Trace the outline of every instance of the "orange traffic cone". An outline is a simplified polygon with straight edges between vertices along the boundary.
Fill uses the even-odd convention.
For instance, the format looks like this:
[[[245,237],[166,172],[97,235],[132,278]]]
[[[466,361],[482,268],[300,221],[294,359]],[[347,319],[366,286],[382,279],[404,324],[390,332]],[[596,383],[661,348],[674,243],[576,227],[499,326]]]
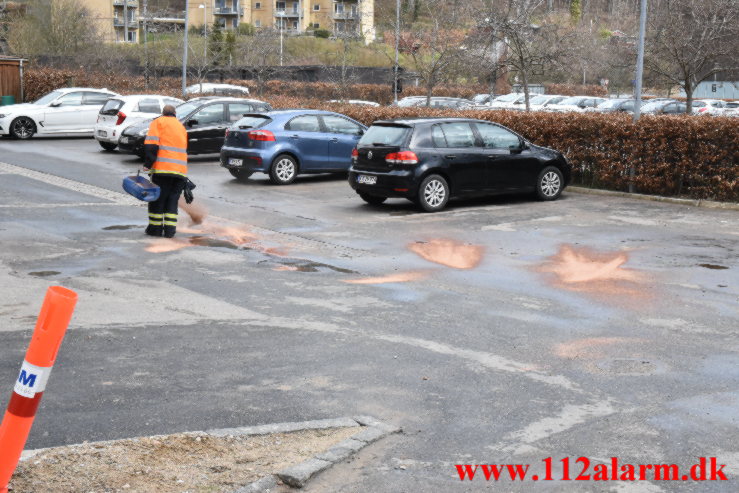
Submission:
[[[7,493],[9,482],[20,458],[33,423],[34,418],[59,349],[77,302],[77,295],[74,291],[58,286],[52,286],[47,291],[27,353],[0,428],[0,493]]]

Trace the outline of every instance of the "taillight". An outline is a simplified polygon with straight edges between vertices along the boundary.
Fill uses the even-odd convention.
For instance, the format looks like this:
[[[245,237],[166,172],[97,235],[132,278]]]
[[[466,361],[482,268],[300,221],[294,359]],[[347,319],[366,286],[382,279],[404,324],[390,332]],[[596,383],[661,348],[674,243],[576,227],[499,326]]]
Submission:
[[[126,119],[126,115],[124,113],[120,112],[118,112],[117,115],[118,118],[117,119],[116,125],[121,125],[124,121]]]
[[[252,140],[257,141],[276,141],[274,134],[270,131],[266,130],[255,130],[247,133],[247,137]]]
[[[352,161],[356,162],[358,159],[359,154],[357,149],[355,148],[354,148],[351,153],[351,157]]]
[[[230,129],[226,129],[225,134],[225,138],[229,138],[228,137],[230,133]]]
[[[704,108],[699,109],[699,112],[704,112],[708,111],[708,108],[706,107],[702,107]]]
[[[395,153],[390,153],[386,155],[385,160],[388,164],[393,164],[412,165],[418,163],[418,159],[417,155],[413,152],[409,151],[403,151]]]

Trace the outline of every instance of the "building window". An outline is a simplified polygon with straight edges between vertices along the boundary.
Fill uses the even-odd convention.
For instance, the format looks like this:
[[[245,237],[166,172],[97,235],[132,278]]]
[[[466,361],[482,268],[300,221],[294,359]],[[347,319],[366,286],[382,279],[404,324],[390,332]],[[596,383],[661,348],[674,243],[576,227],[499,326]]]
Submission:
[[[276,10],[283,11],[286,9],[286,2],[282,1],[278,1],[277,3],[276,1]]]
[[[132,42],[136,42],[136,32],[134,31],[129,31],[128,34],[128,41],[134,43]]]
[[[261,26],[261,20],[257,19],[256,21],[255,19],[255,27],[260,28]]]
[[[298,2],[294,2],[293,5],[293,13],[299,13],[299,4]]]
[[[254,9],[255,8],[256,9],[261,9],[261,2],[257,2],[256,1]]]
[[[320,4],[314,4],[313,9],[315,11],[320,11]]]
[[[313,23],[313,25],[312,25],[314,29],[319,29],[320,25],[319,23]]]
[[[298,21],[292,21],[292,28],[293,30],[297,30],[298,28]]]
[[[334,5],[334,9],[336,14],[342,14],[344,11],[344,5],[340,3],[338,3]]]

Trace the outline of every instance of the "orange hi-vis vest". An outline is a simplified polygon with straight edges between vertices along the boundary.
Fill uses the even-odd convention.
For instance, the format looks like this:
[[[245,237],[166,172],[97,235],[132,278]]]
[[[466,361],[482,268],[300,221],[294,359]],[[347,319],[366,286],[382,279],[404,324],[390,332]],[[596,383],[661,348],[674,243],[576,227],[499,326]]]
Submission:
[[[157,145],[158,148],[156,160],[152,166],[152,172],[162,174],[173,174],[187,177],[187,146],[188,140],[187,133],[185,128],[176,117],[166,116],[162,116],[153,120],[149,128],[144,144],[150,144]]]

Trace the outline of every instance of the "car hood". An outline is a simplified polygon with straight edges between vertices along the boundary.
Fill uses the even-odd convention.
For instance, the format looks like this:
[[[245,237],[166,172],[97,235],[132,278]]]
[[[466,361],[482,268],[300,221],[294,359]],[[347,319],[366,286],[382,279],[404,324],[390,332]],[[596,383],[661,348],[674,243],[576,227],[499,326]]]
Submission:
[[[139,133],[143,130],[148,130],[149,127],[154,118],[150,118],[130,126],[126,128],[123,132],[123,134],[130,135],[134,135]]]
[[[30,103],[23,103],[21,104],[17,104],[4,106],[0,107],[0,114],[13,115],[22,113],[24,114],[35,113],[39,113],[49,108],[45,105],[37,105]]]
[[[549,159],[556,159],[564,154],[559,151],[546,147],[536,145],[529,142],[528,145],[534,150],[540,153],[545,156]]]

